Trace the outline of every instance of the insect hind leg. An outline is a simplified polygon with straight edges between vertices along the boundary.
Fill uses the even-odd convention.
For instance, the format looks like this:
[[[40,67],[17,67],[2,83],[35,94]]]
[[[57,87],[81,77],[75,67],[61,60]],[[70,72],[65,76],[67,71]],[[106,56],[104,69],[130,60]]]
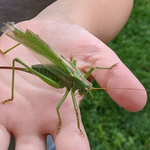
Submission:
[[[3,101],[1,102],[0,103],[3,104],[7,103],[8,102],[13,101],[14,97],[14,83],[15,69],[15,59],[13,60],[12,69],[12,81],[11,94],[11,98]]]
[[[0,53],[4,55],[5,54],[9,52],[21,44],[19,43],[9,49],[3,52],[4,51],[0,50]]]

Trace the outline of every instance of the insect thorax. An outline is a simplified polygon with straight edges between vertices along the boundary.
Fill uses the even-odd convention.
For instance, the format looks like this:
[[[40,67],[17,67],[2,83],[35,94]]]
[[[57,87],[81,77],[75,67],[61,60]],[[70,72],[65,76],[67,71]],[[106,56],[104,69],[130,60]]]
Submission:
[[[78,90],[80,96],[81,95],[82,96],[86,94],[92,89],[92,85],[88,80],[83,77],[85,76],[80,75],[78,79],[77,77],[75,81],[74,80],[73,88],[74,90]]]

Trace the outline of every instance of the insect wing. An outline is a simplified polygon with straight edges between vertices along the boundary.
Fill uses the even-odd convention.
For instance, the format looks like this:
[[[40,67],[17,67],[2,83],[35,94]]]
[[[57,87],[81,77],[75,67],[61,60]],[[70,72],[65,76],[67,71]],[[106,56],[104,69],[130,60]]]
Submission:
[[[75,70],[75,67],[58,53],[42,40],[40,39],[38,35],[35,34],[27,28],[26,32],[23,31],[18,27],[12,23],[11,22],[7,22],[5,28],[3,28],[3,33],[5,29],[6,30],[6,35],[17,41],[22,44],[30,50],[34,55],[42,64],[43,66],[56,75],[65,80],[68,81],[72,82],[73,80],[73,70]]]

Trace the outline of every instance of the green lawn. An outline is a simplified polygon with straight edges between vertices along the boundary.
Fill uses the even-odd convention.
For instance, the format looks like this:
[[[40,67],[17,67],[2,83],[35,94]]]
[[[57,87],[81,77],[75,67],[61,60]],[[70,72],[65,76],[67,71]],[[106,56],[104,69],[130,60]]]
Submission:
[[[150,150],[150,99],[148,99],[147,105],[142,111],[134,113],[129,112],[125,110],[116,104],[105,92],[101,91],[101,93],[98,91],[91,91],[94,96],[93,100],[89,94],[86,99],[81,102],[81,111],[84,125],[87,132],[91,147],[92,150]],[[134,3],[134,7],[131,16],[123,30],[120,33],[108,46],[111,47],[125,64],[141,82],[145,87],[146,89],[150,89],[150,0],[136,0]],[[148,92],[148,97],[150,96],[150,92]],[[97,86],[95,82],[93,86]]]

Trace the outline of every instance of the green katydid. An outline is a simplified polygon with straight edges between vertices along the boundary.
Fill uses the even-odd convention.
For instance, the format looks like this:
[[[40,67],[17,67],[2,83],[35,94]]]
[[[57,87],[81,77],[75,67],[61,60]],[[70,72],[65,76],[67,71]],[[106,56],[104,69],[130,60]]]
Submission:
[[[12,22],[7,22],[4,27],[1,28],[1,31],[6,33],[6,35],[19,43],[5,52],[0,51],[3,55],[7,53],[16,47],[21,44],[28,48],[41,63],[41,65],[34,65],[30,67],[23,62],[19,59],[14,57],[12,67],[2,66],[1,65],[0,69],[12,69],[12,87],[11,98],[3,101],[1,103],[3,104],[14,99],[14,78],[15,70],[18,70],[30,73],[35,75],[51,86],[55,88],[62,88],[66,87],[66,91],[64,95],[58,104],[56,108],[59,121],[57,132],[60,130],[61,124],[61,117],[59,112],[59,108],[66,98],[69,92],[71,91],[71,94],[75,111],[76,112],[77,122],[77,126],[81,134],[83,134],[81,128],[80,130],[80,125],[78,113],[78,109],[75,97],[75,92],[78,91],[79,95],[83,96],[89,92],[93,89],[92,85],[87,79],[90,75],[93,70],[96,69],[111,69],[118,64],[115,64],[110,67],[106,68],[95,67],[91,68],[84,76],[82,73],[76,66],[76,61],[71,60],[73,61],[69,62],[61,55],[47,44],[37,35],[28,29],[24,32],[17,26]],[[24,68],[15,67],[16,62],[21,64]]]

